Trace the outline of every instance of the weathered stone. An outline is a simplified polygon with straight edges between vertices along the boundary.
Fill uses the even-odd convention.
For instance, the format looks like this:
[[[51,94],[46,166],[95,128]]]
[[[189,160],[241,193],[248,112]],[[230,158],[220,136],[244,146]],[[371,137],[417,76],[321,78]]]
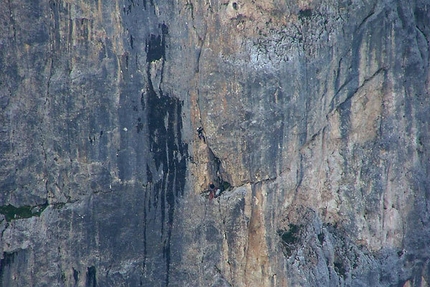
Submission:
[[[114,1],[60,0],[28,1],[2,1],[0,13],[0,282],[5,286],[428,286],[430,271],[429,81],[430,7],[427,1],[217,1]],[[222,191],[220,196],[211,200],[207,198],[211,181]],[[195,131],[202,126],[205,140]]]

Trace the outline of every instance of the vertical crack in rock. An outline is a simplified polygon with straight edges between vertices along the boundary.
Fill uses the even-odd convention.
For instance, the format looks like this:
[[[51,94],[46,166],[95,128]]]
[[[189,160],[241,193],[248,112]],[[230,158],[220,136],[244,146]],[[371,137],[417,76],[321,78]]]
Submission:
[[[17,45],[16,30],[16,25],[13,13],[11,4],[11,0],[8,0],[9,15],[11,23],[11,25],[13,33],[14,44]]]
[[[206,39],[207,32],[206,29],[202,38],[201,39],[199,35],[199,47],[197,52],[196,61],[195,73],[199,73],[200,65],[200,61],[203,49]],[[195,30],[195,27],[194,28]]]
[[[217,157],[215,155],[212,150],[208,146],[209,155],[209,159],[213,167],[214,174],[210,176],[212,176],[212,181],[215,181],[216,187],[220,188],[221,192],[222,192],[231,188],[233,188],[228,179],[228,175],[223,169],[221,160]]]
[[[93,266],[87,268],[86,279],[86,287],[95,287],[97,286],[97,282],[96,277],[97,279],[96,272],[96,268]]]
[[[376,7],[378,3],[376,1],[370,12],[366,17],[364,17],[360,24],[357,26],[356,31],[358,31],[364,27],[365,27],[366,23],[370,21],[372,16],[376,14],[375,13]]]

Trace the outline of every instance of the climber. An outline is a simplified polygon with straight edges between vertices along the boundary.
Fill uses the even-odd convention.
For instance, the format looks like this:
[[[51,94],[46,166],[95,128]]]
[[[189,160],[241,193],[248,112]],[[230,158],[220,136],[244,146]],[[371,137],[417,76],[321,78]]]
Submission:
[[[203,138],[204,143],[205,141],[205,137],[203,133],[203,129],[202,127],[198,127],[197,130],[198,136],[201,141]]]
[[[215,196],[215,185],[211,182],[209,186],[209,200],[212,200]]]

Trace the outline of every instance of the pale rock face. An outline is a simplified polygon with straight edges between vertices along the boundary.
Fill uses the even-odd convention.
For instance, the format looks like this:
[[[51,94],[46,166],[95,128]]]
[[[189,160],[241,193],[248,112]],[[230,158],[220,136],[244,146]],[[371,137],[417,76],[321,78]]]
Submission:
[[[0,4],[0,124],[0,230],[0,281],[2,286],[426,286],[430,280],[430,128],[429,65],[430,5],[425,1],[163,1],[56,1],[5,1]],[[210,182],[223,191],[218,198],[208,199]],[[205,140],[199,138],[196,129],[202,127]]]

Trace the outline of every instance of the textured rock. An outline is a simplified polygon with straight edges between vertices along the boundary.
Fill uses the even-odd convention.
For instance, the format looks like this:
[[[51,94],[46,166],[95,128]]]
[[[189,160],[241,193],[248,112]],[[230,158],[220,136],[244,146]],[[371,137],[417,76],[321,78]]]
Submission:
[[[0,285],[12,286],[428,286],[430,281],[429,70],[430,6],[426,1],[187,1],[77,1],[56,0],[36,1],[3,1],[0,5],[0,214]],[[210,181],[222,189],[222,195],[210,201],[207,196]],[[202,126],[205,140],[199,139],[196,129]]]

